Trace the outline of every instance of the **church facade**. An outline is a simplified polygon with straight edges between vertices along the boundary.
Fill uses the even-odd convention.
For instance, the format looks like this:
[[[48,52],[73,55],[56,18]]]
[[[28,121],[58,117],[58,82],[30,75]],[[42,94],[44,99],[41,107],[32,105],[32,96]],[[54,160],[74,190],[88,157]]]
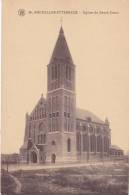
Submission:
[[[37,104],[31,113],[26,115],[25,129],[24,142],[20,149],[20,158],[21,162],[36,163],[42,163],[49,162],[53,163],[58,162],[76,162],[92,160],[100,160],[104,158],[108,158],[109,154],[109,150],[111,143],[111,132],[108,119],[106,118],[104,122],[95,115],[89,111],[77,108],[76,107],[75,75],[75,65],[71,56],[65,37],[64,32],[62,27],[61,27],[55,47],[52,56],[48,65],[47,66],[47,96],[45,99],[42,94]]]

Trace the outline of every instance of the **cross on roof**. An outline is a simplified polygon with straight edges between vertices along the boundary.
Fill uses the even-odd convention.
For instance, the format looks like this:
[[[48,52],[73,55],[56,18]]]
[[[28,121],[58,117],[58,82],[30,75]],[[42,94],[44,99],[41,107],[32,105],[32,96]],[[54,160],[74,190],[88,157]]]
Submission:
[[[63,23],[63,17],[61,17],[60,19],[61,27]]]

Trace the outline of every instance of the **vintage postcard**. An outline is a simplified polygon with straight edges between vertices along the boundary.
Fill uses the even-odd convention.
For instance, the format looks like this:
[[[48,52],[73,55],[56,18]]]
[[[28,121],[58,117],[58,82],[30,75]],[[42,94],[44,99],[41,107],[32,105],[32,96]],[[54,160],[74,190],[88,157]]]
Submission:
[[[113,195],[128,195],[128,190],[129,122],[129,9],[129,1],[125,0],[100,0],[96,1],[90,0],[81,0],[77,1],[71,0],[2,0],[2,128],[1,175],[1,191],[2,195],[11,195],[15,194],[24,195]]]

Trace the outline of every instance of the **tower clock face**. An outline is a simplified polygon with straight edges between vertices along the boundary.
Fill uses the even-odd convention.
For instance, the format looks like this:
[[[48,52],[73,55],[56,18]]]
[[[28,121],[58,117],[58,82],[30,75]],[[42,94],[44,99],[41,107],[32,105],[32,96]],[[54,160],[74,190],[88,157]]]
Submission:
[[[46,128],[46,126],[44,122],[41,122],[39,125],[39,130],[40,132],[45,130]]]

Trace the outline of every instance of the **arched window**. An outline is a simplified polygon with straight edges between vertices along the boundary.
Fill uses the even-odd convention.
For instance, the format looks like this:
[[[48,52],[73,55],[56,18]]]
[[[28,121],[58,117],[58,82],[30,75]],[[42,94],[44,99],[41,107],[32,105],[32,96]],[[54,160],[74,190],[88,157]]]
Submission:
[[[57,127],[55,128],[57,132],[58,130],[58,118],[55,118],[56,122],[55,126]]]
[[[58,78],[60,78],[60,64],[58,64]]]
[[[49,98],[48,101],[48,112],[51,113],[51,98]]]
[[[44,118],[44,110],[45,109],[41,108],[41,118]]]
[[[46,134],[44,134],[43,137],[43,142],[46,143]]]
[[[35,143],[35,126],[34,124],[33,136],[33,139]]]
[[[101,152],[102,150],[102,139],[101,135],[99,136],[97,136],[97,152]]]
[[[95,150],[95,143],[96,145],[95,135],[91,135],[90,138],[90,144],[91,152],[94,152]]]
[[[43,131],[44,129],[44,123],[43,122],[39,124],[39,131]]]
[[[88,135],[87,134],[83,134],[83,151],[88,151]]]
[[[108,152],[109,148],[109,141],[108,137],[105,136],[104,139],[104,152]]]
[[[49,125],[48,123],[49,127],[49,131],[51,132],[52,130],[51,123],[51,119],[49,119]]]
[[[31,122],[29,125],[29,139],[31,136]]]
[[[79,133],[77,133],[77,151],[80,152],[81,150],[81,134]]]
[[[43,135],[41,134],[40,136],[41,138],[40,142],[42,145],[43,141]]]
[[[54,67],[52,65],[52,81],[54,78]]]
[[[55,124],[56,126],[55,122],[56,122],[54,117],[53,119],[52,117],[52,131],[55,131]]]
[[[38,135],[38,144],[45,144],[46,142],[46,134],[42,134]]]
[[[69,80],[71,80],[71,68],[69,66]]]
[[[68,126],[67,127],[68,129],[66,130],[70,131],[70,123],[71,123],[70,119],[66,120],[68,121]]]
[[[40,135],[38,135],[38,144],[40,144]]]
[[[70,152],[71,150],[71,140],[72,139],[68,138],[67,143],[67,151]]]
[[[69,75],[69,68],[67,64],[66,66],[66,79],[68,79]]]
[[[57,79],[58,73],[57,65],[55,65],[55,79]]]

